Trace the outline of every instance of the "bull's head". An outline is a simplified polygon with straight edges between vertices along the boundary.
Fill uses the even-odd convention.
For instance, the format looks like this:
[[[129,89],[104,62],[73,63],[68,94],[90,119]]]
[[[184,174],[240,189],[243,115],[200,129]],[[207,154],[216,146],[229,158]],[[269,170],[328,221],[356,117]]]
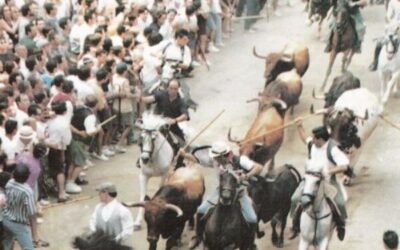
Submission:
[[[125,206],[132,207],[142,207],[145,209],[145,213],[144,217],[147,224],[147,239],[150,245],[150,250],[155,250],[159,236],[171,231],[166,228],[170,224],[169,221],[173,220],[182,216],[183,212],[181,208],[173,204],[167,203],[163,200],[158,198],[149,199],[146,195],[145,201],[133,204],[128,204],[124,203]]]
[[[266,85],[275,80],[280,73],[288,71],[294,68],[294,62],[292,56],[283,54],[284,53],[271,53],[266,56],[262,56],[258,54],[257,53],[255,47],[253,47],[253,54],[258,58],[264,59],[265,61],[265,67],[264,76],[266,79]]]
[[[328,116],[326,121],[329,128],[331,128],[331,137],[337,141],[338,141],[342,150],[348,153],[353,146],[357,148],[361,147],[361,140],[358,134],[357,135],[358,130],[356,124],[356,123],[360,121],[362,122],[368,118],[368,114],[367,110],[364,117],[356,116],[352,110],[346,108],[343,110],[332,110]]]

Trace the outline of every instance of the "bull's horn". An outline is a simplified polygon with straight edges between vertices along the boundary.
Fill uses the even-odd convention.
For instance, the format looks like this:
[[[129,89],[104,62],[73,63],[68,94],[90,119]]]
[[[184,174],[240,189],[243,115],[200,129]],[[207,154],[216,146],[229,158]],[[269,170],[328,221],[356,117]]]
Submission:
[[[131,203],[122,202],[123,205],[127,207],[144,207],[145,202]]]
[[[253,55],[258,58],[263,59],[267,59],[267,57],[266,56],[262,56],[258,54],[257,55],[256,48],[257,47],[253,46]]]
[[[320,95],[316,95],[315,93],[315,89],[313,88],[312,92],[312,96],[314,99],[321,100],[325,100],[325,96]]]
[[[366,109],[364,117],[356,116],[360,119],[363,120],[367,120],[369,117],[368,109],[367,111]]]
[[[231,128],[229,128],[228,134],[227,138],[228,136],[228,141],[239,144],[241,143],[241,141],[232,139],[231,134]]]
[[[286,110],[287,109],[287,105],[286,102],[285,102],[282,100],[277,98],[273,100],[272,103],[276,103],[280,105],[282,109]]]
[[[324,108],[325,109],[320,109],[316,111],[314,109],[313,103],[310,107],[310,113],[313,114],[319,115],[323,114],[327,114],[328,113],[328,109]]]
[[[184,214],[183,213],[182,209],[177,206],[173,204],[167,203],[166,205],[165,203],[165,208],[176,212],[177,213],[177,217],[180,217]]]
[[[262,101],[258,98],[252,98],[254,99],[250,99],[245,102],[247,103],[255,102],[259,102]]]

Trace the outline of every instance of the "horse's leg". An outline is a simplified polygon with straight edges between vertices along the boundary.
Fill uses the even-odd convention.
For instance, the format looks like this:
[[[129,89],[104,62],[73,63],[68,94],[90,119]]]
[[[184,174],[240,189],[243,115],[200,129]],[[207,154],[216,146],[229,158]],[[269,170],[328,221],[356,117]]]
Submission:
[[[351,49],[349,52],[347,59],[346,65],[345,67],[345,71],[347,71],[350,64],[352,60],[352,58],[354,55],[354,51]]]
[[[271,239],[274,246],[278,247],[278,235],[276,229],[277,223],[278,225],[278,220],[276,218],[276,214],[272,219],[271,221],[272,233]]]
[[[329,236],[325,237],[320,243],[318,249],[321,250],[327,250],[328,248],[329,240]]]
[[[278,247],[283,248],[284,244],[284,233],[286,226],[287,221],[287,217],[289,213],[290,209],[290,202],[289,205],[284,208],[279,214],[280,214],[281,228],[280,237],[278,243]]]
[[[148,176],[144,175],[141,170],[139,176],[140,194],[140,202],[144,201],[147,190]],[[141,223],[143,219],[144,212],[144,208],[143,207],[139,207],[138,213],[136,219],[134,223],[134,230],[137,231],[137,230],[141,230]],[[142,167],[143,169],[143,166]]]
[[[390,94],[391,93],[394,86],[394,85],[399,77],[399,72],[395,72],[392,76],[389,82],[388,82],[386,90],[382,98],[382,103],[384,104],[388,101]]]
[[[298,250],[307,250],[309,246],[309,243],[305,241],[301,236],[300,238],[299,246]]]
[[[346,67],[347,57],[349,53],[349,50],[348,50],[344,52],[343,53],[342,64],[341,71],[343,74],[346,70]]]
[[[325,78],[321,87],[320,90],[322,92],[324,91],[326,84],[331,73],[332,67],[337,55],[337,52],[332,49],[331,53],[330,54],[329,66],[328,67]]]
[[[195,224],[195,220],[194,215],[189,219],[188,226],[190,231],[193,231],[194,229]]]

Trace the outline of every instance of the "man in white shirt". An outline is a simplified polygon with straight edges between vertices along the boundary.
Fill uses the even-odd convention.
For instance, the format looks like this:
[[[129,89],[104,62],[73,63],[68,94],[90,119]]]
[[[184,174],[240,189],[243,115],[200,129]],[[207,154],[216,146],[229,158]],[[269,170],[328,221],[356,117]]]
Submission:
[[[133,233],[133,219],[130,211],[119,202],[116,200],[117,194],[117,190],[115,185],[109,182],[105,182],[100,185],[96,190],[99,192],[100,204],[97,205],[94,212],[91,217],[89,225],[91,231],[95,232],[96,231],[101,230],[109,236],[114,238],[116,242],[121,243],[125,243]]]
[[[331,207],[334,219],[336,223],[336,227],[339,239],[343,241],[345,234],[345,220],[347,217],[345,202],[347,195],[341,182],[337,181],[336,174],[342,173],[349,176],[352,176],[352,171],[349,165],[349,160],[346,155],[342,152],[331,138],[325,126],[316,127],[312,130],[313,136],[308,138],[302,125],[302,119],[297,119],[297,126],[300,138],[308,148],[308,162],[307,166],[323,166],[324,168],[321,174],[329,178],[329,183],[336,187],[337,193],[335,197],[328,197],[328,200]],[[300,218],[302,211],[301,206],[298,206],[293,217],[293,237],[298,234],[300,227]],[[304,186],[300,184],[298,188],[292,197],[292,205],[296,207],[299,202],[303,191]],[[305,170],[312,171],[312,169],[307,169]]]

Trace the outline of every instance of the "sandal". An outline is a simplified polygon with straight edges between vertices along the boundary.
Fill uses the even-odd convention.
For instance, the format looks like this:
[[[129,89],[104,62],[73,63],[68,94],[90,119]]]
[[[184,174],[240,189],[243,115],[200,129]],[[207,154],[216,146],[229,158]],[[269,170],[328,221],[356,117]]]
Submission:
[[[49,243],[43,240],[40,239],[36,241],[33,241],[33,244],[34,248],[43,247],[49,247],[50,245]]]

